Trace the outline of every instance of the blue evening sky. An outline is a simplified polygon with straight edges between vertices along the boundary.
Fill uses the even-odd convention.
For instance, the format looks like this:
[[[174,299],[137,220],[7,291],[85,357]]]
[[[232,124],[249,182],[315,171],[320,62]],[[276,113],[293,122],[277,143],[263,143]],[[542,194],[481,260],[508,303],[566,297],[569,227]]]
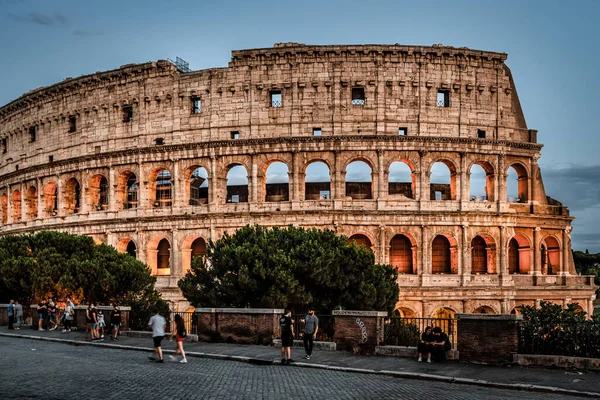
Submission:
[[[0,105],[6,104],[32,89],[53,84],[67,78],[116,68],[124,64],[179,57],[190,62],[192,70],[226,66],[233,49],[269,47],[275,43],[292,41],[309,44],[385,44],[430,45],[435,43],[508,53],[507,65],[511,68],[528,126],[539,130],[538,141],[545,145],[540,162],[547,194],[566,204],[575,217],[572,248],[600,252],[600,174],[598,156],[600,131],[593,110],[599,107],[600,79],[597,72],[600,61],[600,34],[597,27],[600,13],[600,0],[582,0],[570,2],[552,0],[538,1],[336,1],[271,2],[263,1],[146,1],[0,0]]]

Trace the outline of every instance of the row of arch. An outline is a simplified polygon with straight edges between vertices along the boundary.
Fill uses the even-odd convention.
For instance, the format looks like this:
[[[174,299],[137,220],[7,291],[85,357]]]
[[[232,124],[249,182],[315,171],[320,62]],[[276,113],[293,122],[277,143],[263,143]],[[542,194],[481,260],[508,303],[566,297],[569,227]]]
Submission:
[[[19,222],[24,218],[30,220],[40,217],[38,203],[43,200],[42,217],[56,216],[59,212],[59,202],[65,215],[80,213],[82,202],[86,201],[90,211],[108,210],[110,201],[109,180],[103,174],[97,174],[88,179],[86,199],[82,195],[82,186],[76,177],[69,178],[59,194],[57,182],[47,182],[40,193],[35,185],[27,187],[23,196],[20,190],[14,190],[10,195],[12,222]],[[373,199],[373,168],[366,160],[355,160],[347,165],[345,172],[345,196],[354,199]],[[331,176],[329,164],[323,160],[308,163],[304,170],[304,200],[331,200]],[[429,200],[453,200],[457,199],[456,186],[456,166],[447,159],[432,163],[429,196]],[[290,182],[288,165],[280,161],[273,161],[264,167],[264,202],[290,201]],[[147,178],[147,206],[157,208],[171,207],[173,203],[174,185],[175,178],[170,170],[156,167]],[[405,160],[391,162],[388,171],[387,193],[410,199],[416,199],[416,170],[412,162]],[[195,206],[210,203],[209,176],[207,169],[201,166],[192,166],[184,171],[184,200],[188,205]],[[470,201],[495,200],[494,185],[494,171],[490,162],[474,162],[470,170]],[[124,171],[118,175],[115,194],[117,209],[130,209],[140,207],[140,186],[139,178],[134,171]],[[249,181],[246,166],[232,163],[227,170],[225,203],[244,203],[249,201]],[[521,164],[515,163],[508,167],[508,181],[507,201],[527,202],[528,182],[527,171]],[[3,194],[0,199],[2,210],[2,223],[6,224],[8,220],[8,194]]]
[[[444,306],[435,309],[428,318],[424,316],[424,318],[441,319],[454,319],[459,311],[457,311],[451,307]],[[470,310],[465,310],[464,313],[481,314],[500,314],[500,310],[496,310],[493,306],[487,305],[479,305]],[[408,319],[419,318],[418,314],[410,308],[405,306],[402,306],[393,311],[393,315]],[[520,314],[519,308],[520,304],[511,309],[510,314]],[[578,305],[576,312],[583,312],[584,310],[582,306]]]

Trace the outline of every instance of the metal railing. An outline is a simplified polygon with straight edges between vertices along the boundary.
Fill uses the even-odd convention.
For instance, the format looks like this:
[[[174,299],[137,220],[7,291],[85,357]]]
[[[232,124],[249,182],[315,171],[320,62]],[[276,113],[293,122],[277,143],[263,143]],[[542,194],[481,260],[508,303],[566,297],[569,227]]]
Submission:
[[[319,341],[333,341],[335,331],[334,326],[334,317],[331,315],[316,315],[318,318],[318,325],[319,327],[316,340]],[[295,338],[298,339],[302,338],[302,334],[304,330],[305,323],[301,321],[305,320],[306,314],[293,314],[292,318],[294,321],[294,328]]]
[[[519,354],[555,355],[594,358],[600,358],[600,322],[589,321],[560,323],[561,322],[532,323],[528,321],[520,322],[519,329]]]
[[[416,318],[392,317],[385,320],[384,344],[388,345],[412,347],[416,347],[426,327],[440,327],[448,336],[449,341],[453,349],[457,349],[458,338],[457,331],[457,320],[449,318]]]
[[[182,317],[186,330],[187,334],[197,334],[197,328],[198,326],[196,314],[193,312],[171,312],[167,321],[167,332],[171,333],[175,328],[175,315],[178,314]]]

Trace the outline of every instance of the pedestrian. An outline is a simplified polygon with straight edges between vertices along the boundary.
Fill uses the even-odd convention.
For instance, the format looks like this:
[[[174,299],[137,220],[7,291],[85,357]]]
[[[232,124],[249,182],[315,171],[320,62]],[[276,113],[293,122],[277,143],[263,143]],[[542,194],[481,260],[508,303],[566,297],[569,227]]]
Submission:
[[[98,334],[101,340],[102,339],[104,338],[104,332],[106,324],[105,325],[104,315],[101,309],[98,309],[97,313],[98,323]]]
[[[112,335],[110,336],[111,340],[118,340],[117,336],[118,334],[121,322],[121,314],[118,306],[114,304],[113,310],[111,313],[110,318],[110,322],[112,329]]]
[[[91,313],[92,305],[93,304],[89,303],[85,313],[86,321],[86,327],[85,338],[87,341],[88,337],[88,332],[90,332],[92,340],[94,337],[92,331],[92,324]]]
[[[103,340],[103,339],[99,337],[98,328],[98,313],[97,304],[93,302],[90,310],[91,328],[92,340],[94,341],[98,341]]]
[[[282,359],[281,362],[282,365],[288,365],[293,362],[291,355],[291,347],[293,346],[294,334],[294,322],[291,316],[291,310],[285,310],[285,314],[280,318],[281,338],[282,343],[281,352]]]
[[[67,297],[63,315],[63,328],[62,332],[70,332],[71,330],[71,325],[73,320],[74,310],[74,305],[70,298],[71,297]]]
[[[158,309],[154,309],[153,312],[154,315],[149,320],[148,326],[152,328],[152,332],[154,344],[155,352],[158,358],[149,357],[149,359],[163,364],[163,358],[161,346],[161,343],[164,338],[166,329],[166,321],[164,317],[160,315]]]
[[[176,329],[170,334],[176,338],[177,348],[175,354],[180,354],[182,358],[179,363],[187,363],[187,361],[183,347],[183,342],[186,340],[187,334],[185,327],[184,321],[180,314],[175,314],[175,325]]]
[[[48,322],[47,324],[47,328],[49,331],[54,330],[58,327],[58,324],[56,320],[56,316],[57,310],[56,306],[52,300],[49,301],[47,308],[47,318]],[[49,326],[54,325],[51,327]]]
[[[432,344],[432,357],[433,361],[437,362],[441,362],[446,360],[446,352],[451,349],[451,345],[447,334],[443,332],[440,327],[434,327],[432,330],[433,343]]]
[[[432,326],[427,326],[421,336],[421,340],[419,342],[417,347],[418,353],[418,362],[423,362],[423,357],[422,359],[423,354],[427,354],[427,362],[431,364],[431,356],[433,347],[433,343],[435,338],[432,334]]]
[[[10,299],[8,306],[7,304],[8,320],[8,329],[14,329],[15,313],[15,309],[14,300]]]
[[[15,310],[17,327],[14,329],[20,329],[23,321],[23,306],[17,301],[15,301]]]
[[[319,322],[318,318],[315,314],[315,311],[313,307],[308,308],[308,314],[306,315],[304,320],[300,321],[305,323],[303,334],[303,339],[305,351],[306,352],[305,359],[309,360],[312,355],[313,346],[313,342],[316,338],[319,328]]]
[[[43,328],[46,317],[47,309],[47,305],[45,301],[45,299],[44,299],[37,305],[38,319],[38,331],[43,331],[44,329]]]

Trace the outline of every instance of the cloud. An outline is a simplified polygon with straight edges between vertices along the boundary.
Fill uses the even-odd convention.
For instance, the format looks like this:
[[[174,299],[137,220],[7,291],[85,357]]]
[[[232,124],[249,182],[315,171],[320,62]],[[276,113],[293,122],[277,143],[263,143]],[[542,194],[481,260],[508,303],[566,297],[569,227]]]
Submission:
[[[56,25],[65,25],[69,23],[69,19],[64,15],[60,13],[56,12],[53,14],[47,14],[36,12],[31,12],[25,15],[20,15],[8,12],[10,13],[5,14],[10,18],[18,22],[22,22],[45,26]]]
[[[82,30],[77,29],[72,32],[73,36],[85,37],[100,36],[104,34],[105,33],[99,32],[94,32],[90,31]]]
[[[564,204],[572,211],[583,210],[600,205],[600,165],[594,166],[570,166],[563,168],[542,168],[542,175],[544,182],[546,194]]]

